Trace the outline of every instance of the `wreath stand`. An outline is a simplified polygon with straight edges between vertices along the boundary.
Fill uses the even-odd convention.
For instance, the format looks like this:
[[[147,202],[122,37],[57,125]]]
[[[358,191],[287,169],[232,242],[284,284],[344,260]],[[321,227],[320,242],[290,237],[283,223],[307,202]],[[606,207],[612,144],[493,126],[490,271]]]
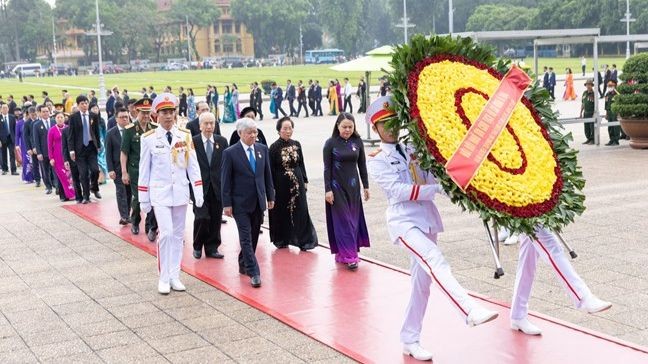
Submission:
[[[483,219],[483,224],[488,236],[489,240],[489,244],[494,261],[495,265],[494,279],[498,279],[505,274],[501,264],[500,259],[500,244],[499,240],[498,227],[493,220],[492,223],[493,229],[490,228],[487,221]],[[571,247],[562,237],[559,233],[555,232],[554,233],[558,238],[565,248],[569,253],[570,257],[573,259],[577,258],[577,253]]]

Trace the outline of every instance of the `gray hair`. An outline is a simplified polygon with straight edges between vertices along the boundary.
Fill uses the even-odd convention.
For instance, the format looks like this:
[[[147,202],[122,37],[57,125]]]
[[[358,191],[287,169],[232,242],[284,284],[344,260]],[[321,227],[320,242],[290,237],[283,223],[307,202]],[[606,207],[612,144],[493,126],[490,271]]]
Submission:
[[[203,112],[199,117],[199,124],[203,124],[203,122],[212,121],[210,122],[215,122],[216,120],[216,118],[214,114],[210,112]]]
[[[253,119],[247,118],[240,118],[236,123],[236,129],[238,134],[248,129],[257,128],[257,124]]]

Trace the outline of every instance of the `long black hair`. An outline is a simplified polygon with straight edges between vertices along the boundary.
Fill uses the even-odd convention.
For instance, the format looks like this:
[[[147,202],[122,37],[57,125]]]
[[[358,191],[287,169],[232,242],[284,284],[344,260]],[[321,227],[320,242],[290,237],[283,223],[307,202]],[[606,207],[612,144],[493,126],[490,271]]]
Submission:
[[[360,138],[360,136],[357,131],[357,126],[355,120],[355,119],[352,114],[345,112],[341,112],[338,116],[334,126],[334,128],[332,133],[332,137],[336,137],[340,136],[340,133],[338,127],[341,122],[345,120],[349,120],[353,122],[354,126],[354,131],[351,137],[355,137]]]

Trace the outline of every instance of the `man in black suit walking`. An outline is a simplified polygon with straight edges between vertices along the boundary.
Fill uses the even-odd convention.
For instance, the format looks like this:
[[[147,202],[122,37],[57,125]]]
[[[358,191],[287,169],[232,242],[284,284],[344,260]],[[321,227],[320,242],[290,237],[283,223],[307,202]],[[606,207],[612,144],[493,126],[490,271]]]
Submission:
[[[47,145],[47,140],[49,129],[55,126],[55,122],[50,119],[50,110],[44,105],[39,105],[36,110],[40,117],[33,125],[32,141],[32,145],[41,169],[41,175],[46,188],[46,194],[51,194],[52,192],[53,182],[56,181],[51,168]]]
[[[31,106],[31,102],[27,102],[24,104],[28,107],[27,110],[27,115],[25,118],[23,130],[24,130],[24,137],[27,150],[28,158],[31,158],[33,168],[32,170],[34,178],[35,183],[35,187],[40,187],[41,181],[41,177],[39,165],[37,158],[35,152],[34,154],[35,149],[33,145],[33,124],[37,121],[36,106]]]
[[[260,86],[259,88],[258,82],[253,82],[254,88],[254,92],[253,90],[254,98],[254,103],[251,103],[251,107],[255,108],[259,115],[261,121],[263,118],[262,105],[263,99],[263,94],[261,88]]]
[[[315,110],[313,113],[314,116],[323,116],[322,107],[321,108],[322,96],[322,89],[320,85],[318,80],[316,80],[315,83],[314,92]]]
[[[5,175],[8,173],[10,167],[12,175],[19,175],[16,171],[15,150],[15,131],[16,121],[15,116],[9,113],[9,108],[8,104],[3,104],[0,108],[0,146],[2,174]],[[7,160],[9,160],[9,165],[7,164]]]
[[[129,218],[132,193],[130,186],[127,189],[122,180],[122,171],[120,159],[121,153],[121,147],[122,135],[126,127],[130,122],[130,118],[128,110],[122,107],[116,110],[115,118],[116,120],[116,125],[107,131],[106,142],[106,158],[108,173],[109,177],[114,181],[116,190],[116,197],[118,209],[120,216],[119,224],[126,225],[130,222]]]
[[[214,134],[216,118],[212,112],[204,112],[199,118],[201,133],[193,137],[193,143],[195,147],[198,162],[203,183],[204,204],[199,209],[194,202],[193,256],[197,259],[201,259],[203,247],[206,257],[220,259],[224,257],[218,250],[221,243],[221,225],[223,209],[221,197],[221,169],[223,152],[228,146],[226,139],[219,135]]]
[[[69,125],[70,130],[68,138],[69,155],[72,160],[76,162],[79,172],[83,198],[82,204],[89,204],[90,190],[91,185],[96,186],[99,172],[97,160],[97,153],[101,147],[99,135],[99,116],[88,111],[89,103],[88,98],[84,95],[79,95],[76,100],[79,111],[71,115]],[[99,199],[101,198],[98,188],[93,188],[95,197]]]
[[[235,218],[238,230],[241,249],[239,256],[239,273],[251,276],[251,285],[256,288],[261,286],[260,270],[256,259],[255,252],[258,240],[260,226],[263,220],[263,211],[274,208],[274,188],[270,168],[268,148],[262,144],[254,142],[257,136],[256,121],[244,117],[237,122],[236,127],[240,137],[240,141],[226,149],[223,156],[221,183],[222,198],[225,215]]]
[[[286,93],[286,98],[289,102],[290,116],[296,116],[296,110],[294,107],[294,101],[296,97],[296,92],[295,87],[291,82],[291,80],[287,80]]]
[[[273,95],[272,93],[274,99],[275,105],[274,119],[278,119],[278,113],[281,112],[283,116],[288,116],[282,108],[281,105],[283,101],[283,90],[275,83],[277,82],[273,82],[271,86],[274,92]]]

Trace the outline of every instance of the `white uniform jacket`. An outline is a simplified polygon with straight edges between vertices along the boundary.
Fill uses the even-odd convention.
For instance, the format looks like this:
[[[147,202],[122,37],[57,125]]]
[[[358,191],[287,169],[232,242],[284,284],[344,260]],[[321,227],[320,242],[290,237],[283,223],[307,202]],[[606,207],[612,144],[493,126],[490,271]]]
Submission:
[[[179,129],[174,125],[170,131],[173,139],[169,145],[165,128],[159,127],[143,135],[141,144],[138,187],[138,194],[140,203],[149,203],[153,206],[165,206],[169,207],[187,205],[190,200],[189,183],[192,182],[197,206],[202,206],[203,195],[201,173],[192,141],[190,132],[185,129]]]
[[[398,243],[398,238],[404,236],[407,231],[415,227],[426,233],[437,233],[443,231],[443,225],[438,211],[433,201],[439,187],[433,175],[422,170],[416,161],[411,159],[414,152],[413,148],[400,146],[406,156],[405,160],[396,149],[394,144],[381,143],[379,151],[370,154],[367,163],[369,173],[373,179],[382,189],[386,195],[389,205],[386,215],[390,237],[394,243]]]

